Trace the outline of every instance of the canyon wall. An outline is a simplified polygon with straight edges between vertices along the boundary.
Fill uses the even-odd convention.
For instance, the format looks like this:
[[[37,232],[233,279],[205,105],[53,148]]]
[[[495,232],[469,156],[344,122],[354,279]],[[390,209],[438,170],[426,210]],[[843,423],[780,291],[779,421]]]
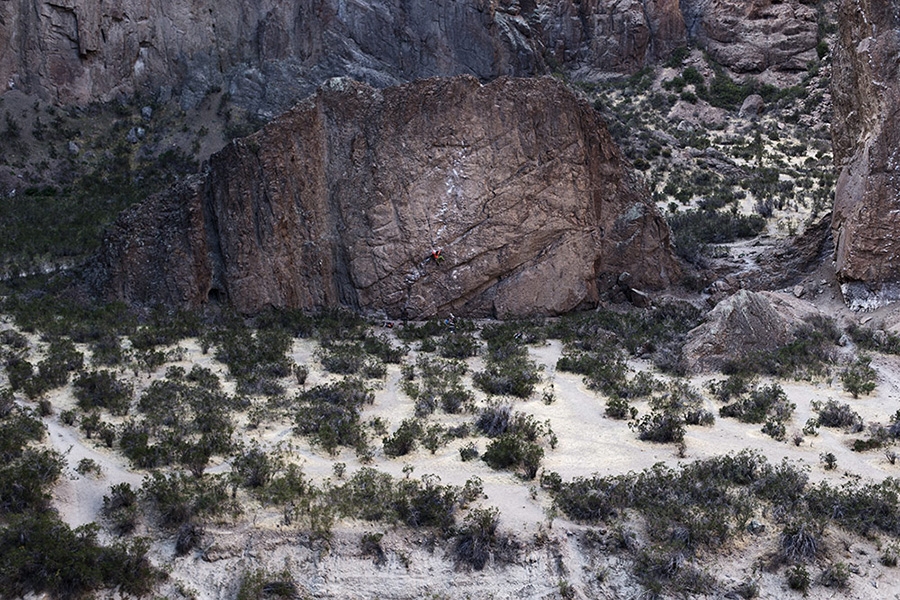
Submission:
[[[840,173],[836,188],[832,227],[835,244],[835,265],[846,303],[855,308],[870,308],[900,299],[900,152],[900,1],[842,0],[839,9],[839,41],[834,52],[832,90],[834,107],[833,132],[834,156]]]
[[[799,73],[816,55],[816,11],[799,0],[776,2],[769,0],[431,0],[226,0],[184,3],[145,0],[0,0],[0,86],[21,90],[59,104],[83,103],[139,93],[165,101],[174,94],[185,109],[197,105],[211,90],[224,90],[236,104],[263,116],[275,116],[332,76],[348,76],[379,88],[424,77],[470,74],[483,81],[504,75],[529,76],[559,70],[586,80],[612,73],[629,73],[669,56],[673,49],[691,43],[707,49],[714,60],[738,74]]]
[[[522,79],[500,78],[485,86],[469,76],[446,79],[436,78],[379,90],[346,78],[329,80],[317,93],[248,138],[237,140],[211,159],[208,172],[125,213],[109,233],[90,279],[107,298],[145,305],[198,306],[210,301],[228,301],[242,312],[254,312],[269,306],[304,308],[344,305],[403,319],[448,314],[507,317],[534,314],[556,314],[594,304],[627,271],[633,287],[660,288],[679,276],[666,223],[633,180],[598,114],[553,78]]]

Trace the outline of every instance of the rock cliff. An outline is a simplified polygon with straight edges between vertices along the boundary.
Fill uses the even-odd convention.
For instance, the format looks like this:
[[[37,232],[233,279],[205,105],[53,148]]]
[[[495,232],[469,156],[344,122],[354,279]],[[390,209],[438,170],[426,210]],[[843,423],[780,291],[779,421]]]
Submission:
[[[846,302],[853,308],[869,308],[900,299],[900,153],[900,3],[862,0],[843,0],[839,9],[839,42],[834,52],[833,83],[834,118],[833,123],[834,157],[840,173],[836,188],[832,228],[835,244],[835,266]]]
[[[598,114],[554,79],[499,79],[486,86],[471,77],[437,78],[380,90],[346,79],[332,79],[315,94],[250,137],[236,141],[212,158],[207,173],[124,214],[108,236],[91,278],[106,296],[134,303],[194,306],[225,298],[241,311],[254,312],[268,306],[311,308],[340,304],[397,317],[418,318],[449,313],[496,317],[559,313],[592,303],[627,270],[634,287],[663,287],[679,274],[671,252],[667,225],[633,180]]]
[[[268,0],[229,0],[174,3],[157,0],[18,0],[0,2],[0,83],[60,104],[85,103],[138,92],[164,98],[174,92],[185,108],[195,106],[212,89],[225,89],[236,104],[261,114],[276,115],[332,76],[349,76],[379,88],[423,77],[469,74],[485,81],[502,75],[531,76],[556,68],[587,79],[611,72],[632,72],[653,61],[666,58],[673,49],[691,42],[708,49],[715,60],[739,73],[801,71],[815,54],[817,24],[814,10],[797,0],[783,2],[722,0],[303,0],[295,2]]]

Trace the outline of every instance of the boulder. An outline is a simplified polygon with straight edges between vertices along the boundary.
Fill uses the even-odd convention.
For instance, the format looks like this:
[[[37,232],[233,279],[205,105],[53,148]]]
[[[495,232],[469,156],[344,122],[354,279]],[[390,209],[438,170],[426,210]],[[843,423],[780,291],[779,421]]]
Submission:
[[[758,94],[750,94],[744,101],[740,109],[739,114],[741,117],[748,118],[756,117],[762,113],[765,107],[764,99]]]
[[[803,325],[806,319],[819,312],[813,305],[786,294],[741,290],[720,302],[708,314],[704,322],[689,333],[684,349],[684,355],[690,371],[697,372],[720,369],[726,363],[749,355],[755,352],[773,350],[790,342],[796,329]]]
[[[347,79],[333,79],[316,94],[248,138],[237,140],[211,158],[208,172],[123,214],[107,238],[89,278],[104,297],[137,304],[194,307],[213,301],[227,301],[244,313],[272,306],[312,309],[340,304],[397,318],[423,318],[441,314],[506,317],[533,314],[556,314],[597,303],[606,281],[613,287],[622,271],[630,273],[629,286],[646,290],[668,285],[679,276],[667,225],[632,175],[597,112],[554,79],[499,79],[485,86],[466,76],[447,79],[436,78],[381,90]]]

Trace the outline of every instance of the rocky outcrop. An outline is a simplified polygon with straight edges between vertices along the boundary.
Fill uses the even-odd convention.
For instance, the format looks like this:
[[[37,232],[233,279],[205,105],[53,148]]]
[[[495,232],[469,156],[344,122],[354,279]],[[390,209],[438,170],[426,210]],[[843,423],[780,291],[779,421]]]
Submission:
[[[845,300],[851,307],[866,309],[900,299],[900,72],[900,14],[897,2],[875,2],[856,0],[842,2],[839,11],[839,39],[834,55],[832,94],[834,103],[833,136],[835,160],[840,172],[836,188],[832,227],[835,244],[835,266]]]
[[[348,79],[333,79],[316,94],[250,137],[236,141],[211,159],[208,173],[125,214],[109,235],[91,280],[106,296],[134,303],[193,306],[225,298],[242,312],[255,312],[267,306],[312,308],[341,304],[396,317],[417,318],[446,313],[487,316],[559,313],[596,302],[604,284],[614,286],[621,272],[630,272],[630,286],[643,289],[668,285],[679,273],[671,252],[667,225],[633,180],[598,114],[554,79],[500,79],[483,86],[473,77],[426,80],[380,91]]]
[[[817,14],[812,2],[764,0],[689,0],[684,2],[689,35],[717,62],[740,74],[759,73],[770,69],[777,72],[805,72],[810,61],[817,60],[816,48],[818,31]]]
[[[117,94],[176,92],[185,107],[195,105],[212,89],[220,88],[228,92],[237,104],[262,112],[279,112],[310,93],[328,77],[344,74],[380,87],[418,78],[466,73],[486,80],[505,74],[532,75],[538,70],[539,54],[514,0],[429,0],[425,1],[373,0],[346,2],[342,0],[304,0],[292,3],[269,0],[224,0],[175,3],[162,0],[20,0],[0,3],[0,39],[9,41],[0,45],[0,82],[63,104],[114,98]]]
[[[271,116],[295,103],[331,76],[347,76],[380,87],[424,77],[470,74],[484,81],[503,75],[530,76],[555,68],[587,80],[608,72],[630,73],[654,61],[667,58],[673,49],[691,42],[705,48],[719,63],[740,73],[802,70],[815,55],[816,31],[815,11],[798,0],[775,2],[768,0],[461,0],[304,0],[292,3],[269,0],[228,0],[175,3],[159,0],[19,0],[0,3],[0,83],[60,104],[85,103],[138,92],[164,99],[175,93],[185,108],[197,105],[211,90],[226,90],[234,103],[257,113]]]
[[[683,353],[689,368],[693,373],[721,369],[723,365],[761,351],[771,351],[793,340],[794,332],[804,324],[806,319],[818,313],[817,309],[810,304],[792,297],[776,293],[741,290],[720,302],[708,313],[705,322],[690,332]]]
[[[633,72],[654,61],[666,58],[671,51],[687,42],[684,20],[677,0],[567,0],[560,2],[540,2],[537,11],[537,18],[550,67],[567,69],[576,75],[590,78],[595,72]]]

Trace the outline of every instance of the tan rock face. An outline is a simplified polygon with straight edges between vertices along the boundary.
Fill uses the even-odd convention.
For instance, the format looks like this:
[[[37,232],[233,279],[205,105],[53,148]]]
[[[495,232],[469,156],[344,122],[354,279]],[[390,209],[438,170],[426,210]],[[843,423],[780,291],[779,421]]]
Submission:
[[[832,91],[834,100],[833,138],[835,160],[840,170],[836,191],[832,227],[835,243],[835,265],[846,303],[855,308],[869,308],[900,299],[900,72],[900,17],[896,3],[862,1],[842,1],[839,14],[839,42],[835,48]]]
[[[500,79],[484,87],[471,77],[429,80],[379,91],[347,79],[331,80],[320,92],[247,139],[237,141],[212,158],[208,175],[126,213],[109,236],[93,278],[107,296],[132,302],[192,306],[225,297],[241,311],[253,312],[268,306],[311,308],[342,304],[409,318],[449,313],[502,316],[558,313],[593,303],[623,270],[631,273],[634,288],[664,287],[678,276],[666,224],[630,178],[621,157],[596,112],[553,79]]]

